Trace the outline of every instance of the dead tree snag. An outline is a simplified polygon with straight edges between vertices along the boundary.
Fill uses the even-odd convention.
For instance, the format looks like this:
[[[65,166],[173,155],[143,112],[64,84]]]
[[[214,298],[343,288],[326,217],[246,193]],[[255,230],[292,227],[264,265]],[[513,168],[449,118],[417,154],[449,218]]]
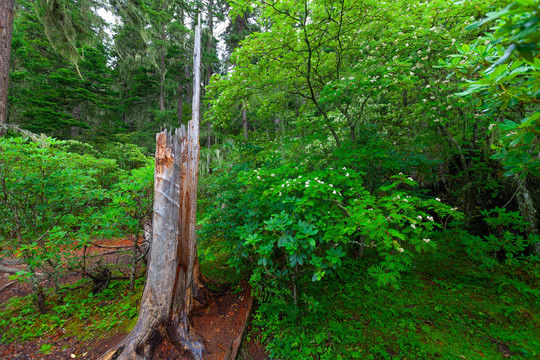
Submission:
[[[133,329],[122,342],[102,356],[101,360],[134,360],[151,359],[156,348],[165,337],[182,352],[197,360],[202,359],[203,347],[203,338],[192,328],[189,317],[193,303],[194,293],[199,292],[199,284],[193,273],[198,274],[198,267],[195,233],[195,225],[198,173],[199,147],[200,70],[200,28],[198,24],[195,31],[194,72],[194,89],[192,119],[188,124],[187,129],[183,126],[172,134],[167,131],[158,134],[156,140],[156,165],[154,183],[155,190],[153,224],[152,228],[153,240],[147,273],[147,281],[142,297],[138,321]]]

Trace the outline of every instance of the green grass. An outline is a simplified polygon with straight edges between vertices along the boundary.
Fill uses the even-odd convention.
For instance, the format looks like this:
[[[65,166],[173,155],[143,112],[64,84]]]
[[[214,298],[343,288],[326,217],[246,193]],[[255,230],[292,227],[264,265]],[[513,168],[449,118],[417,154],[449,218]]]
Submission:
[[[23,341],[44,336],[56,334],[60,328],[64,330],[64,336],[74,336],[83,340],[105,337],[121,332],[127,332],[134,326],[138,313],[137,308],[139,304],[143,286],[143,279],[139,279],[133,294],[127,293],[128,281],[116,281],[111,283],[107,289],[100,293],[95,295],[91,293],[91,286],[86,286],[66,292],[65,296],[61,299],[56,295],[48,300],[49,311],[45,314],[40,314],[33,303],[32,296],[11,298],[5,305],[0,307],[0,343],[8,343],[16,340]],[[46,346],[42,351],[47,351]]]
[[[348,260],[339,272],[318,283],[304,282],[297,287],[304,290],[296,310],[293,305],[277,297],[271,297],[262,303],[254,320],[271,356],[280,359],[415,359],[503,359],[510,354],[512,359],[534,359],[540,354],[540,330],[537,279],[526,273],[517,276],[517,269],[499,269],[494,275],[482,271],[455,249],[444,248],[444,243],[437,253],[418,258],[414,270],[403,276],[400,289],[378,288],[367,274],[367,269],[374,260],[368,252],[364,260]],[[438,242],[445,242],[444,236]]]

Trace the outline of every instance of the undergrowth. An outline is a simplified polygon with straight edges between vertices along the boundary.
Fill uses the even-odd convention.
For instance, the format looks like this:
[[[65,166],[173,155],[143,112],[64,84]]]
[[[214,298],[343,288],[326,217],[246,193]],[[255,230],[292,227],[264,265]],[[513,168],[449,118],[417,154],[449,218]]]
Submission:
[[[465,256],[464,252],[454,245],[456,234],[448,232],[439,235],[440,252],[419,257],[414,270],[404,274],[400,290],[374,286],[367,272],[376,255],[367,251],[365,259],[347,259],[341,269],[324,281],[314,283],[307,279],[298,285],[303,291],[297,306],[275,293],[262,298],[261,304],[254,318],[254,324],[260,340],[265,343],[270,356],[275,359],[426,359],[533,359],[540,355],[540,321],[538,281],[538,263],[532,264],[528,269],[502,268],[488,274]]]
[[[70,286],[73,290],[67,290],[62,298],[58,295],[53,299],[49,299],[50,309],[45,315],[36,311],[32,296],[20,297],[13,297],[4,305],[0,307],[0,343],[9,343],[13,341],[23,341],[55,334],[61,331],[64,336],[75,336],[82,340],[102,338],[121,332],[128,332],[134,325],[137,319],[139,305],[144,283],[144,277],[136,281],[136,287],[133,293],[127,292],[129,281],[116,281],[111,283],[108,288],[97,294],[92,294],[92,285],[79,283]]]

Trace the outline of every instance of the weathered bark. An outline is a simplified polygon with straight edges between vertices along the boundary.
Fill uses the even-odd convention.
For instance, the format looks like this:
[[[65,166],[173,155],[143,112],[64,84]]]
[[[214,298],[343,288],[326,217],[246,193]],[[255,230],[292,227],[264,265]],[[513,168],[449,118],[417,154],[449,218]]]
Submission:
[[[152,232],[153,240],[148,269],[147,282],[143,293],[138,321],[132,331],[122,342],[102,356],[101,359],[136,360],[151,359],[156,348],[165,337],[181,351],[189,354],[196,360],[202,359],[203,339],[191,326],[189,317],[193,302],[196,255],[195,223],[198,174],[199,144],[200,69],[200,27],[198,24],[195,33],[193,119],[188,123],[187,132],[183,126],[173,135],[166,131],[157,135],[156,158],[154,211]]]
[[[7,116],[7,103],[9,76],[10,62],[11,46],[15,0],[2,0],[0,3],[0,125],[5,123]],[[2,128],[0,130],[0,137],[3,133]]]

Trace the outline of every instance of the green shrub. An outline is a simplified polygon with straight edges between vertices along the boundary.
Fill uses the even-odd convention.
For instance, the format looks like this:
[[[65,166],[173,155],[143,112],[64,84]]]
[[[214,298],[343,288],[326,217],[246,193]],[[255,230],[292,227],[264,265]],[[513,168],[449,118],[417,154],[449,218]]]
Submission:
[[[0,222],[0,234],[2,246],[0,257],[21,258],[28,267],[28,271],[19,273],[22,280],[31,280],[34,286],[34,292],[43,295],[43,290],[36,280],[36,272],[44,273],[55,288],[59,288],[59,279],[66,272],[66,268],[75,267],[78,261],[74,251],[99,225],[98,214],[102,206],[107,203],[107,190],[118,177],[118,171],[114,160],[98,159],[88,155],[82,155],[66,152],[53,146],[44,147],[21,138],[1,138],[0,146],[0,216],[4,221]]]
[[[246,164],[223,173],[214,190],[217,195],[214,207],[208,210],[201,231],[201,241],[223,240],[226,251],[232,254],[231,263],[239,269],[247,265],[253,270],[250,282],[257,287],[284,291],[296,301],[298,297],[296,282],[299,277],[309,277],[313,282],[338,269],[347,253],[366,247],[375,249],[380,261],[369,269],[369,273],[375,278],[378,284],[399,286],[399,274],[411,266],[414,253],[435,249],[437,245],[430,240],[430,233],[441,225],[435,220],[449,215],[459,217],[459,213],[436,199],[423,198],[410,194],[416,183],[412,178],[401,174],[394,176],[373,195],[363,186],[363,174],[347,167],[312,169],[305,166],[294,166],[270,160],[260,168],[252,169]]]
[[[464,234],[462,238],[466,251],[470,258],[480,263],[481,268],[492,269],[496,267],[500,267],[504,264],[513,266],[528,261],[534,260],[534,254],[527,255],[527,248],[540,241],[539,237],[535,235],[524,236],[527,232],[528,223],[524,221],[518,212],[512,212],[505,209],[496,207],[490,210],[482,210],[481,213],[485,216],[484,220],[487,224],[489,229],[489,234],[483,237]]]

